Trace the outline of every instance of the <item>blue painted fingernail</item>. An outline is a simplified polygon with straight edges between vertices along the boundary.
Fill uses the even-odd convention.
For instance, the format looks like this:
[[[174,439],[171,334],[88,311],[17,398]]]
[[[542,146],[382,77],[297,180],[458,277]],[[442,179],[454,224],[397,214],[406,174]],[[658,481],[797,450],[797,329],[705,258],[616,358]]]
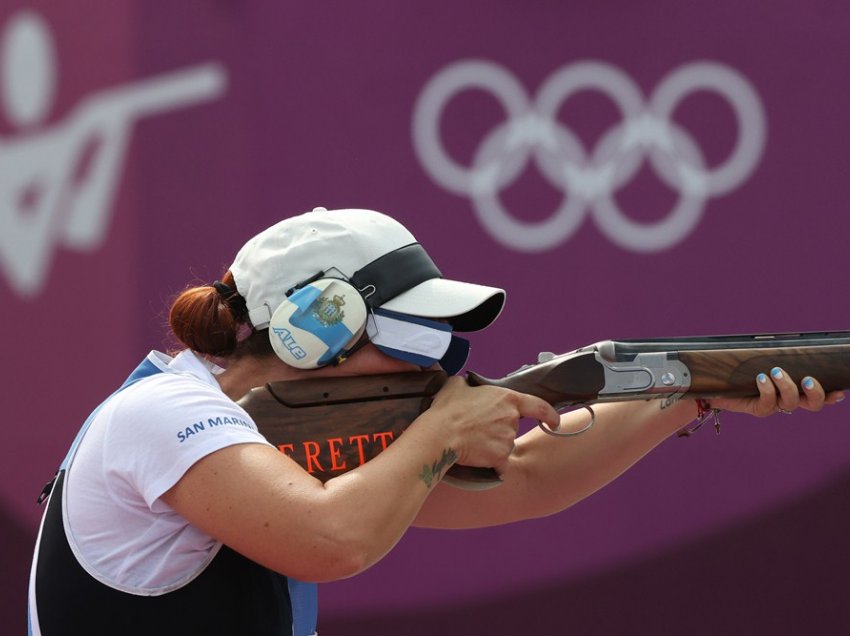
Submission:
[[[845,395],[843,393],[836,398],[836,402],[840,402],[844,400],[845,399]]]
[[[767,382],[767,378],[766,374],[762,373],[759,373],[757,377],[757,381],[762,384],[766,383]]]
[[[806,377],[802,382],[804,389],[809,390],[813,389],[814,385],[814,380],[810,377]]]
[[[782,379],[783,375],[782,372],[779,367],[775,367],[771,370],[771,374],[774,379]]]

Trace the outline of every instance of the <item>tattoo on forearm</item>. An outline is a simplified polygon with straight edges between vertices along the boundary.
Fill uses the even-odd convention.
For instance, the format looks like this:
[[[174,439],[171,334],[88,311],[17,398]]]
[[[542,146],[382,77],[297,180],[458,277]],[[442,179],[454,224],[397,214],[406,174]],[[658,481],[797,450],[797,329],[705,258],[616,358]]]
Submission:
[[[450,466],[459,458],[453,449],[448,448],[444,450],[440,459],[433,462],[431,466],[424,465],[419,477],[426,485],[429,489],[441,477],[443,470]]]
[[[675,405],[681,399],[682,395],[680,394],[674,394],[660,400],[661,402],[660,409],[663,410],[671,407]]]

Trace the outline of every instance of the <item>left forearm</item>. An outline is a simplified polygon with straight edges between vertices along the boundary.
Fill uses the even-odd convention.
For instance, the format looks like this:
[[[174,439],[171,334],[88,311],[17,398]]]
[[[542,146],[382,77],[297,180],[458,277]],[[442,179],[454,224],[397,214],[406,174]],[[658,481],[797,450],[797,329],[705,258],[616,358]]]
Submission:
[[[514,510],[519,518],[544,516],[564,509],[595,492],[622,474],[664,440],[694,419],[697,413],[695,402],[688,400],[668,404],[658,400],[604,404],[595,406],[596,420],[592,429],[575,437],[554,438],[537,429],[531,431],[518,440],[517,456],[504,480],[516,480],[518,489],[523,491],[519,510]],[[581,410],[563,415],[563,429],[581,428],[590,416],[586,411]]]
[[[596,421],[591,429],[577,436],[557,439],[536,428],[517,440],[515,452],[511,455],[500,486],[481,493],[465,492],[443,487],[429,497],[417,520],[417,524],[447,528],[479,527],[552,514],[564,509],[595,492],[626,471],[662,441],[695,419],[698,413],[695,402],[691,399],[678,401],[661,400],[633,401],[595,405]],[[758,395],[754,397],[718,397],[711,400],[712,406],[725,410],[763,417],[781,410],[789,412],[797,407],[817,412],[826,404],[834,404],[844,399],[841,390],[825,394],[822,386],[815,378],[805,377],[801,380],[776,367],[758,374],[754,380]],[[589,416],[583,409],[562,416],[562,429],[577,430],[586,425]]]
[[[693,400],[685,400],[668,405],[658,400],[645,401],[602,404],[594,406],[596,421],[591,429],[575,437],[555,438],[536,428],[520,437],[500,486],[489,491],[476,493],[460,491],[442,486],[442,491],[433,493],[417,524],[457,528],[493,525],[556,513],[592,494],[626,471],[661,442],[694,419],[697,411]],[[562,430],[577,430],[586,425],[589,415],[584,409],[562,415]],[[443,514],[449,509],[453,510],[451,515]]]

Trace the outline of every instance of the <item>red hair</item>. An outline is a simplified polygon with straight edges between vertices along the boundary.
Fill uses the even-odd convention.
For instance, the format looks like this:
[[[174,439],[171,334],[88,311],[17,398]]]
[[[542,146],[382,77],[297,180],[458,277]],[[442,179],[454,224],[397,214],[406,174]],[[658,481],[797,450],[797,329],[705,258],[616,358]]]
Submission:
[[[233,354],[237,346],[237,334],[239,323],[231,307],[215,287],[209,285],[185,288],[173,302],[169,312],[169,324],[177,340],[189,348],[200,353],[216,356],[227,356]],[[232,274],[228,271],[220,281],[235,288]]]

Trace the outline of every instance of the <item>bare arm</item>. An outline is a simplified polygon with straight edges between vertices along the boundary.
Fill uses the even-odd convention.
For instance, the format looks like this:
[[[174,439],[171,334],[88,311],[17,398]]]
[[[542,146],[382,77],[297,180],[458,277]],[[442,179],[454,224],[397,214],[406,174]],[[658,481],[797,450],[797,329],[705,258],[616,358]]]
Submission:
[[[354,575],[376,562],[393,547],[414,519],[435,484],[454,461],[481,466],[504,466],[513,444],[520,416],[544,418],[551,422],[556,415],[547,404],[536,398],[492,387],[470,388],[457,378],[443,388],[431,408],[423,414],[380,456],[360,467],[322,484],[277,450],[263,445],[247,444],[225,448],[198,461],[162,499],[194,525],[258,563],[282,573],[307,581],[330,580]]]
[[[416,427],[403,445],[399,441],[374,461],[324,484],[310,476],[293,461],[272,447],[255,444],[231,446],[199,460],[162,499],[194,525],[252,560],[278,572],[303,580],[330,580],[353,575],[380,559],[395,543],[413,519],[429,491],[419,477],[419,467],[439,459],[446,447],[443,440],[419,433],[424,427]]]
[[[597,417],[593,428],[579,436],[556,440],[536,428],[518,439],[516,451],[511,455],[502,485],[489,491],[475,492],[462,491],[443,485],[429,499],[418,516],[415,524],[428,527],[459,528],[486,526],[553,514],[566,508],[595,492],[626,471],[661,442],[693,420],[697,414],[695,403],[686,399],[665,409],[655,400],[604,404],[595,406]],[[763,378],[765,382],[758,382],[759,398],[717,400],[712,406],[762,416],[776,413],[778,404],[788,411],[798,407],[814,410],[840,399],[840,393],[831,394],[827,400],[820,385],[814,380],[810,389],[804,384],[801,398],[793,380],[785,374],[780,378]],[[564,414],[562,426],[568,429],[580,429],[589,419],[585,410]]]

